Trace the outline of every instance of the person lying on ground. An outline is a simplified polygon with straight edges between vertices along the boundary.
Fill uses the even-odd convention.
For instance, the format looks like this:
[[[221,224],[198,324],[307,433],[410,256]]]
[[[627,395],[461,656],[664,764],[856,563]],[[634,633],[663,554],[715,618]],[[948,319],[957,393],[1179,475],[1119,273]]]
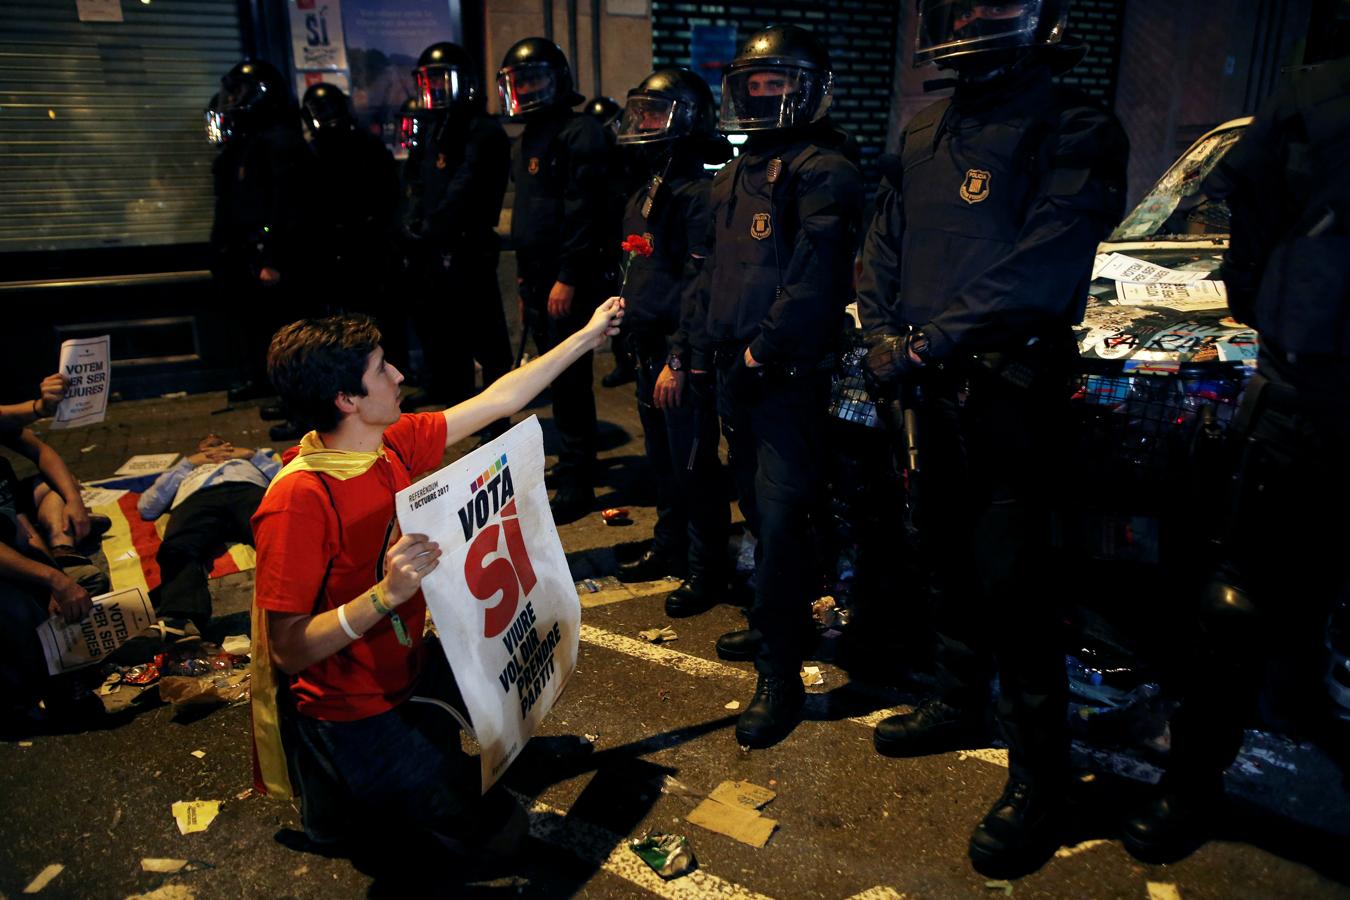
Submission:
[[[156,556],[162,583],[152,594],[152,601],[161,618],[165,636],[190,637],[193,630],[203,633],[210,619],[212,608],[207,576],[212,562],[226,543],[254,544],[250,523],[270,481],[281,467],[268,448],[257,450],[239,447],[212,433],[201,440],[195,452],[161,474],[141,496],[136,506],[143,520],[152,521],[166,513],[171,514]]]
[[[478,859],[512,853],[525,833],[524,812],[500,786],[481,796],[476,763],[462,751],[455,723],[432,704],[411,702],[415,694],[453,696],[453,681],[437,644],[423,639],[426,610],[419,584],[437,566],[442,550],[424,534],[398,534],[394,498],[419,474],[439,467],[447,447],[522,409],[571,364],[616,333],[624,310],[618,297],[598,307],[586,326],[522,368],[507,373],[477,395],[442,412],[404,415],[399,407],[401,374],[385,360],[378,329],[368,317],[347,315],[293,323],[276,333],[269,352],[268,373],[288,408],[315,428],[285,454],[287,464],[273,481],[253,520],[258,555],[254,604],[254,733],[259,787],[284,797],[291,790],[274,712],[264,704],[273,673],[256,668],[269,663],[286,676],[294,703],[299,776],[305,832],[314,843],[340,845],[355,838],[409,831],[432,834],[450,848]]]

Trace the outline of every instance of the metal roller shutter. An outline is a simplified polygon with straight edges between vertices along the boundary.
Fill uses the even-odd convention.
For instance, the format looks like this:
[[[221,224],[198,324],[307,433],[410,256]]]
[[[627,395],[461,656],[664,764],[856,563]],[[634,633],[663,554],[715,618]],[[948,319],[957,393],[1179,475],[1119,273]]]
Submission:
[[[237,0],[120,0],[123,22],[80,22],[74,0],[0,1],[0,253],[206,242],[212,218],[211,149],[204,141],[202,111],[219,84],[219,77],[243,56]]]

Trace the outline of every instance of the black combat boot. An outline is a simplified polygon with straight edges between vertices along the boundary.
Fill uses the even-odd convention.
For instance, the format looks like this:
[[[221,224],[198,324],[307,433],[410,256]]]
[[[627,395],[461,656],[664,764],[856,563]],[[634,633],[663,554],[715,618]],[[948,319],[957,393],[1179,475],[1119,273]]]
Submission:
[[[673,619],[697,615],[710,609],[722,600],[727,589],[724,582],[720,583],[711,577],[697,575],[687,579],[666,598],[665,605],[666,614]],[[751,656],[745,658],[753,658],[755,651],[751,651]],[[721,640],[717,643],[720,649]]]
[[[798,675],[782,676],[760,673],[755,694],[745,711],[739,717],[736,728],[736,737],[739,744],[746,747],[760,749],[772,746],[787,736],[800,721],[806,692]]]
[[[1003,793],[971,835],[968,852],[973,866],[981,874],[994,878],[1008,878],[1021,876],[1037,869],[1059,845],[1067,788],[1067,784],[1048,780],[1041,785],[1010,778]]]
[[[909,757],[989,745],[989,735],[985,725],[983,712],[950,705],[935,697],[931,697],[924,700],[911,712],[888,717],[877,724],[874,730],[874,746],[880,754],[895,757]]]
[[[1170,863],[1184,858],[1203,843],[1212,827],[1216,812],[1222,806],[1223,796],[1222,775],[1184,783],[1170,783],[1165,779],[1158,794],[1135,816],[1127,820],[1122,829],[1122,842],[1129,853],[1142,861],[1153,863]]]
[[[615,576],[621,583],[629,583],[659,580],[668,576],[682,577],[687,566],[680,557],[653,549],[649,549],[636,559],[620,565]]]
[[[751,661],[757,656],[762,640],[762,634],[757,629],[746,629],[726,633],[719,638],[716,643],[716,653],[722,659],[730,661]]]

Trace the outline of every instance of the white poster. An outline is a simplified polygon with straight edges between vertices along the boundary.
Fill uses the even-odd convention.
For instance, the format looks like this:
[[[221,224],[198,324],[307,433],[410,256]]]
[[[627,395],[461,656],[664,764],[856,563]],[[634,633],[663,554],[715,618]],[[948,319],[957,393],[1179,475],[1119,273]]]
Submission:
[[[110,379],[109,337],[105,335],[101,337],[65,340],[61,345],[58,371],[68,379],[66,395],[59,405],[51,429],[65,429],[100,423],[105,418]]]
[[[293,61],[294,68],[298,70],[317,69],[347,69],[347,63],[340,5],[339,0],[291,0],[290,6]]]
[[[1182,310],[1222,308],[1227,304],[1226,288],[1222,281],[1208,280],[1199,280],[1186,284],[1177,284],[1162,282],[1147,284],[1124,282],[1118,283],[1118,299],[1122,304],[1156,306]]]
[[[178,459],[178,453],[166,453],[162,454],[145,454],[132,456],[116,470],[115,475],[130,476],[163,472],[172,466]]]
[[[89,614],[81,622],[70,624],[55,616],[38,627],[38,635],[43,648],[49,674],[55,675],[74,670],[102,661],[130,638],[144,631],[156,618],[147,596],[140,588],[129,588],[96,597]]]
[[[1161,266],[1120,253],[1098,254],[1094,260],[1093,279],[1107,278],[1119,281],[1142,283],[1152,283],[1159,282],[1177,284],[1183,284],[1208,278],[1211,272],[1207,271],[1180,271]]]
[[[481,750],[482,784],[484,792],[497,781],[557,701],[576,666],[579,641],[580,604],[550,510],[544,483],[544,452],[541,427],[533,416],[495,440],[397,493],[396,505],[401,532],[426,534],[441,546],[441,563],[422,583],[423,592],[466,706]]]

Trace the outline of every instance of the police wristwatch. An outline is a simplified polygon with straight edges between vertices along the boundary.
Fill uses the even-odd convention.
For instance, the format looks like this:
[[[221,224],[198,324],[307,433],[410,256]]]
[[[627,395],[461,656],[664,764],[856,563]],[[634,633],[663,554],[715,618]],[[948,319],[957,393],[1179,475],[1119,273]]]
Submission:
[[[928,363],[929,341],[928,337],[922,330],[917,330],[911,333],[907,342],[906,349],[919,359],[924,364]]]
[[[669,369],[673,372],[680,372],[684,370],[685,365],[682,358],[679,354],[673,353],[668,356],[666,364]]]

